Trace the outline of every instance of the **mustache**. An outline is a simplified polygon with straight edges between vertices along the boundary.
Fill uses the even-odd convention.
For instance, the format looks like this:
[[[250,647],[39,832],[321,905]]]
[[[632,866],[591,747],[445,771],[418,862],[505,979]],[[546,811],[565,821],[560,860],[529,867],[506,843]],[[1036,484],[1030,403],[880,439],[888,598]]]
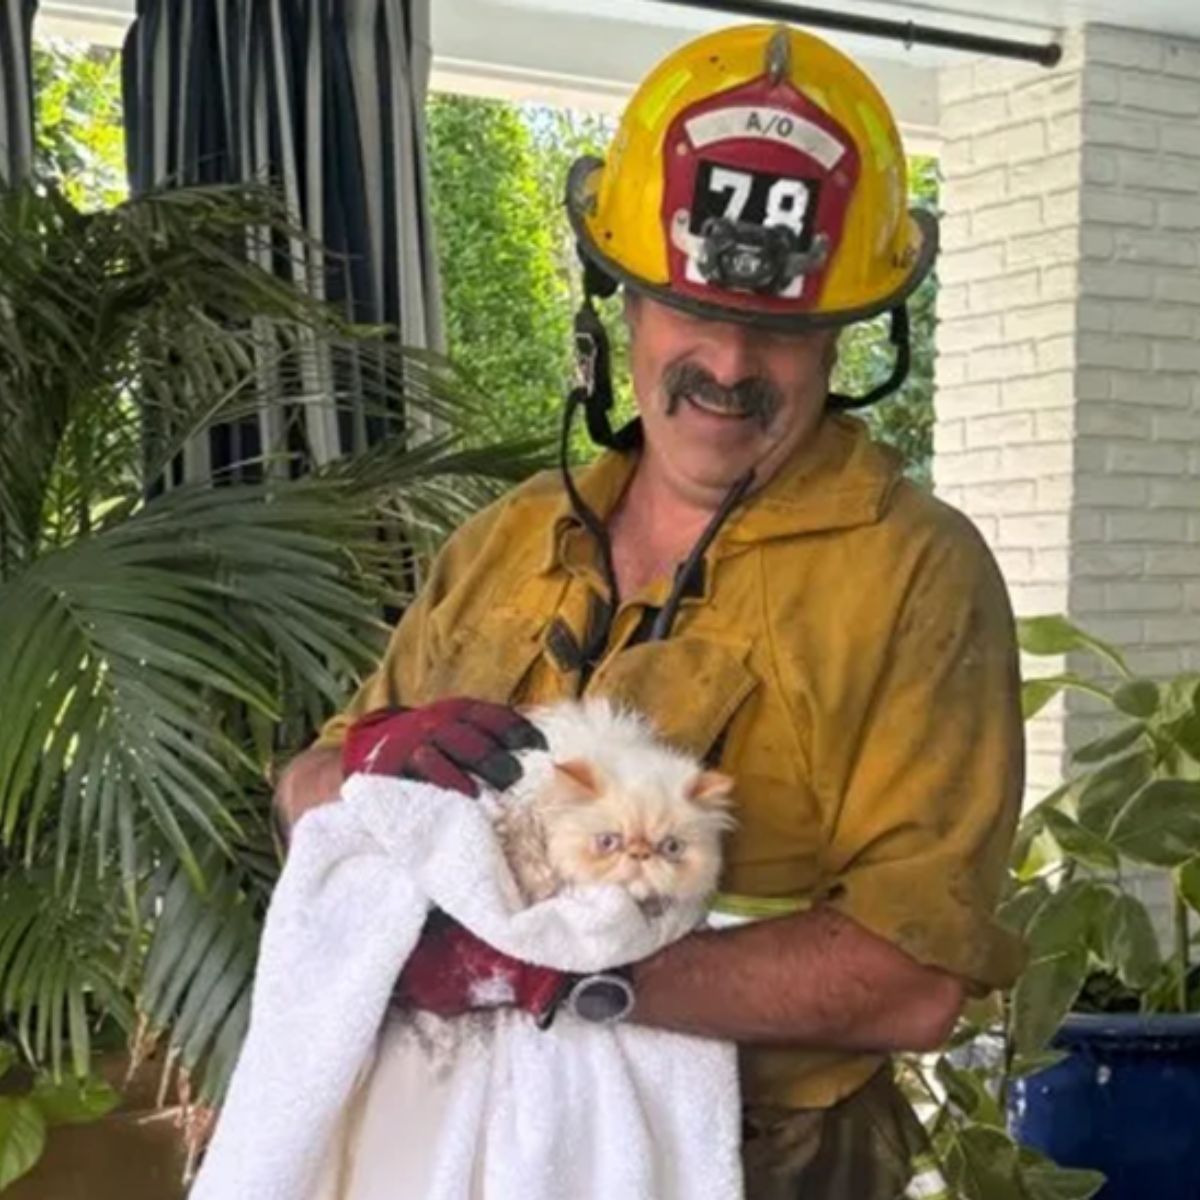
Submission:
[[[681,362],[668,367],[664,373],[662,385],[666,399],[668,415],[674,415],[683,401],[691,396],[710,406],[734,414],[755,417],[765,432],[782,404],[782,392],[772,381],[762,376],[749,376],[728,387],[719,383],[707,369],[693,362]]]

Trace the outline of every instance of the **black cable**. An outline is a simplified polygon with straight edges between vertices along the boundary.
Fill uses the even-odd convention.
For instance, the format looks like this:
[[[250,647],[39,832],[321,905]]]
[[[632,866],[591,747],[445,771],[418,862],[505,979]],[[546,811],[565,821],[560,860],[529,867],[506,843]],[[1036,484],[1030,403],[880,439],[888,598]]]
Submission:
[[[610,541],[603,523],[597,515],[584,500],[573,480],[569,466],[569,447],[570,431],[575,412],[581,404],[586,404],[588,392],[582,384],[572,390],[568,398],[561,429],[560,446],[560,471],[571,506],[576,515],[592,534],[599,546],[603,573],[610,592],[610,612],[615,613],[619,603],[619,594]]]
[[[683,597],[705,554],[722,526],[754,482],[755,472],[751,469],[738,479],[729,491],[677,573],[671,592],[655,620],[647,641],[663,640],[670,635]]]
[[[576,352],[582,381],[569,392],[561,428],[559,465],[562,479],[573,512],[594,537],[600,552],[602,571],[611,596],[605,620],[597,622],[582,652],[581,683],[585,681],[598,651],[604,649],[612,619],[621,604],[610,538],[603,522],[578,492],[569,467],[570,433],[576,410],[583,406],[592,438],[609,448],[627,452],[641,444],[640,422],[634,420],[614,434],[606,416],[612,404],[608,340],[592,302],[592,292],[585,277],[585,298],[575,318]],[[669,636],[684,595],[718,531],[754,482],[755,474],[752,468],[735,482],[678,571],[669,597],[654,621],[648,640],[661,640]]]

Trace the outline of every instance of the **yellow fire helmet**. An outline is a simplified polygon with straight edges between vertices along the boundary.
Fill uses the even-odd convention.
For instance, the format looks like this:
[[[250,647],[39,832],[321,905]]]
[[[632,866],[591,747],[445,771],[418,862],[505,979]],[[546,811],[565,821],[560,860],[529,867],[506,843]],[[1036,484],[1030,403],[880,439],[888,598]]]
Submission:
[[[786,331],[841,326],[891,310],[898,363],[891,379],[864,398],[831,397],[838,407],[859,407],[898,387],[908,367],[906,299],[931,269],[937,246],[936,218],[906,205],[906,158],[889,106],[869,78],[847,57],[816,36],[783,26],[748,25],[701,36],[670,55],[645,79],[626,109],[606,160],[588,156],[574,163],[567,184],[567,208],[585,265],[586,291],[606,295],[619,283],[694,314]],[[591,428],[595,402],[587,404]]]

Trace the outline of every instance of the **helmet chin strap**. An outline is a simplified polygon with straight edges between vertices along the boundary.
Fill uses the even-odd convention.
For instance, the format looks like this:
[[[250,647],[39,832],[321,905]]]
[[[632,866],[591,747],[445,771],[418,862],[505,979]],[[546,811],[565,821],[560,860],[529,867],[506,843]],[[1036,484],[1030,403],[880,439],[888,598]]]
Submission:
[[[635,419],[614,432],[610,419],[615,400],[612,385],[610,344],[607,332],[594,304],[594,298],[608,298],[615,294],[619,284],[583,255],[583,300],[574,318],[576,365],[580,383],[574,391],[582,391],[579,402],[583,405],[588,433],[593,442],[608,449],[623,451],[640,447],[642,436],[640,421]]]
[[[594,538],[600,551],[602,571],[610,594],[606,626],[597,638],[589,637],[590,657],[603,650],[611,621],[621,603],[611,544],[604,522],[584,500],[574,482],[569,465],[570,435],[575,413],[582,406],[591,440],[609,449],[625,452],[641,447],[644,438],[641,423],[637,418],[614,432],[609,417],[614,401],[611,379],[610,347],[607,335],[593,302],[593,294],[606,294],[594,288],[585,271],[584,300],[575,318],[576,357],[579,380],[568,396],[560,435],[560,471],[572,510]],[[727,519],[754,484],[755,472],[751,468],[734,483],[676,573],[671,592],[652,624],[648,640],[663,640],[670,636],[680,605],[702,567],[704,555]]]
[[[863,396],[853,397],[831,392],[827,399],[827,408],[837,411],[845,411],[861,409],[880,401],[900,388],[907,378],[911,363],[911,351],[910,328],[907,305],[902,304],[890,311],[890,340],[895,349],[895,357],[892,371],[888,378]]]
[[[574,325],[577,367],[581,382],[575,390],[580,391],[588,434],[593,442],[608,449],[625,451],[639,447],[642,440],[641,422],[635,418],[614,432],[610,418],[615,400],[612,386],[610,345],[606,329],[594,306],[592,293],[585,291],[584,300],[574,318]]]

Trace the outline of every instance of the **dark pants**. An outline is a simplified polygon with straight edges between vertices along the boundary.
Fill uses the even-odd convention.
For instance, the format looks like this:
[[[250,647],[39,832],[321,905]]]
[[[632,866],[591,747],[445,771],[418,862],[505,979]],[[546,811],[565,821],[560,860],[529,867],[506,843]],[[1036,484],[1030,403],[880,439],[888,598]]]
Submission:
[[[744,1115],[743,1163],[745,1168],[746,1200],[900,1200],[910,1179],[912,1158],[928,1145],[922,1125],[894,1083],[890,1067],[885,1067],[855,1094],[826,1110],[800,1110],[766,1107],[748,1107]]]

